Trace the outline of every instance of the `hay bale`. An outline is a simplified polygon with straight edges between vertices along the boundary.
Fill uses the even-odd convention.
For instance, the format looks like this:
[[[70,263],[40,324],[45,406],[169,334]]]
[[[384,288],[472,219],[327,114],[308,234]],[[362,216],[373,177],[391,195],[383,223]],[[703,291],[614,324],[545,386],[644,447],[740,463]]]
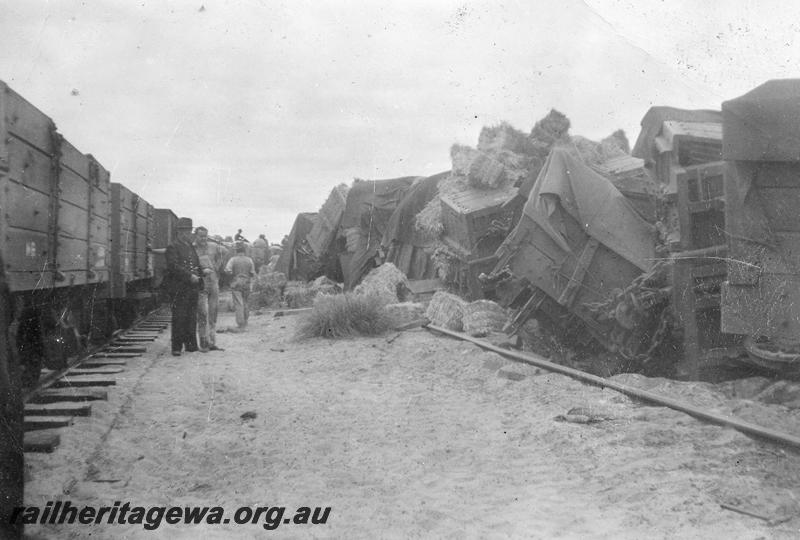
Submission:
[[[257,309],[267,307],[276,307],[280,305],[287,281],[285,275],[279,272],[271,272],[264,266],[262,266],[259,273],[253,282],[252,290],[248,300],[248,304],[251,309]]]
[[[478,151],[466,145],[455,144],[451,146],[450,153],[452,165],[451,170],[453,175],[458,176],[467,176],[469,172],[472,163],[478,154]]]
[[[405,301],[407,297],[410,297],[411,292],[407,277],[393,264],[387,262],[369,272],[354,290],[354,294],[361,295],[377,296],[385,304],[391,304]]]
[[[287,284],[287,279],[284,273],[278,272],[271,272],[263,265],[259,273],[253,283],[253,291],[268,290],[282,291]]]
[[[312,306],[314,297],[316,296],[316,292],[307,283],[298,281],[289,281],[284,289],[283,297],[287,307],[292,309]]]
[[[493,301],[487,300],[477,300],[465,305],[462,323],[465,332],[474,337],[483,337],[488,335],[493,332],[501,331],[507,321],[507,315],[504,309]]]
[[[426,311],[425,316],[430,320],[433,325],[442,327],[450,330],[459,331],[463,330],[463,318],[466,302],[456,295],[442,291],[438,291],[434,295],[431,300]]]
[[[497,188],[506,181],[505,168],[501,162],[484,153],[480,152],[475,157],[469,167],[468,175],[469,184],[474,187],[486,189],[489,188]]]
[[[418,320],[424,318],[426,309],[425,305],[421,303],[412,302],[393,303],[384,306],[384,311],[392,322],[392,326],[396,327],[404,325]]]
[[[311,283],[311,288],[318,294],[337,294],[342,292],[342,286],[326,276],[320,276]]]

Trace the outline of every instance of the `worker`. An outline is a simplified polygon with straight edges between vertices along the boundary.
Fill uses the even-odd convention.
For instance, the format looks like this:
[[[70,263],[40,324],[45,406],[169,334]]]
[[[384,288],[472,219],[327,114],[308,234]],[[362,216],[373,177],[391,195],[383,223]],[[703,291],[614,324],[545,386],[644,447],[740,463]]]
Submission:
[[[247,325],[249,316],[248,301],[252,279],[255,275],[255,267],[252,259],[245,254],[246,249],[244,243],[238,242],[235,247],[236,255],[228,261],[225,268],[225,272],[233,277],[231,288],[235,312],[237,327],[242,331]]]
[[[247,239],[243,237],[242,233],[242,229],[238,229],[237,233],[236,234],[233,239],[236,242],[243,242],[250,243]]]
[[[258,274],[262,265],[266,264],[268,261],[268,249],[269,245],[264,234],[260,234],[258,238],[252,243],[251,254],[255,267],[255,272]]]
[[[167,268],[165,289],[168,293],[172,312],[171,339],[172,355],[180,356],[183,348],[187,352],[208,352],[207,348],[199,349],[197,341],[197,310],[199,290],[204,286],[203,275],[200,265],[198,256],[192,244],[192,220],[188,218],[179,218],[177,224],[177,241],[167,247],[165,255]]]
[[[199,338],[199,345],[201,349],[206,348],[210,351],[222,351],[216,344],[216,326],[218,310],[219,288],[219,277],[225,261],[227,250],[220,244],[214,241],[209,241],[208,230],[202,226],[195,228],[195,241],[194,246],[197,253],[200,266],[202,270],[204,287],[198,294],[197,319],[197,326]]]

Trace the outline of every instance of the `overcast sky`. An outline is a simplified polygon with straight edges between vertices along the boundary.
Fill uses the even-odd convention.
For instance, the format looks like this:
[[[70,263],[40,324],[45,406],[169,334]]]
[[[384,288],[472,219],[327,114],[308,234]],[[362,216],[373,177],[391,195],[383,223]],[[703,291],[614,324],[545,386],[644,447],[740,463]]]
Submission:
[[[651,105],[718,109],[722,101],[742,94],[770,78],[800,77],[800,5],[792,2],[571,0],[467,1],[302,1],[252,0],[140,1],[0,0],[0,78],[54,120],[62,134],[82,151],[93,154],[112,174],[112,181],[123,183],[157,207],[166,207],[206,225],[214,233],[231,235],[240,227],[251,240],[262,232],[273,242],[287,234],[298,211],[317,211],[334,185],[357,177],[373,179],[432,174],[449,169],[449,147],[456,142],[475,146],[481,127],[505,121],[526,132],[554,106],[571,119],[572,133],[599,139],[622,127],[634,142],[641,118]]]

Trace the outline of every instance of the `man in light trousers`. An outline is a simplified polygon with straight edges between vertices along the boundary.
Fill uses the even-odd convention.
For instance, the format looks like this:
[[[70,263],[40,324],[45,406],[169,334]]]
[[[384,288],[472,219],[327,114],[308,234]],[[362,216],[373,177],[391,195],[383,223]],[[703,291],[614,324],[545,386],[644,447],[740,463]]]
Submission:
[[[236,318],[236,322],[239,329],[242,330],[246,327],[249,316],[248,301],[252,279],[255,275],[255,269],[253,260],[245,254],[246,246],[242,243],[236,243],[236,255],[228,261],[225,268],[225,272],[233,276],[231,288]]]
[[[208,230],[201,226],[195,229],[195,247],[203,274],[204,288],[200,292],[198,298],[197,320],[200,348],[206,348],[210,351],[221,350],[216,344],[216,326],[218,310],[219,292],[219,279],[218,272],[221,268],[226,252],[224,247],[215,242],[208,242]]]

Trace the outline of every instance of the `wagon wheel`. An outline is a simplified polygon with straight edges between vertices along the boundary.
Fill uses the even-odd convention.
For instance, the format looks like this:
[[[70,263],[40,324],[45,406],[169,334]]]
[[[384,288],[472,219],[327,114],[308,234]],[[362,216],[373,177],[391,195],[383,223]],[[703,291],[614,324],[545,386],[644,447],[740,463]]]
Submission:
[[[45,365],[51,369],[63,369],[67,367],[67,360],[84,350],[83,340],[78,330],[77,317],[69,307],[64,307],[58,312],[51,309],[42,322],[42,339]]]

